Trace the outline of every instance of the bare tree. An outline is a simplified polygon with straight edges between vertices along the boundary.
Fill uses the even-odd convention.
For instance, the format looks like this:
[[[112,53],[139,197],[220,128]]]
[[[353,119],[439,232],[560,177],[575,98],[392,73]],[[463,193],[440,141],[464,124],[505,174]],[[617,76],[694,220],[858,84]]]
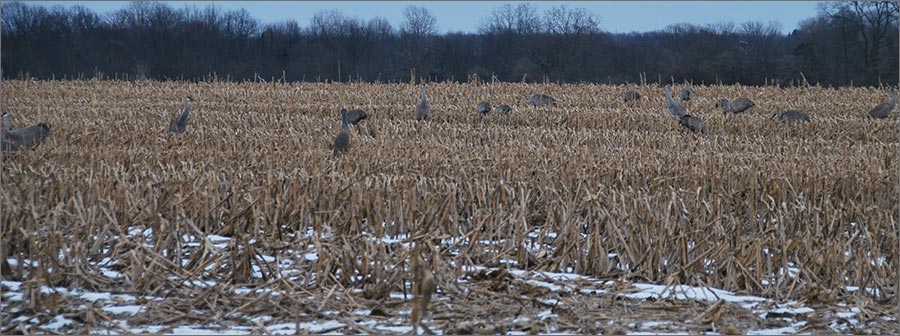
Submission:
[[[778,21],[771,21],[767,23],[764,23],[760,21],[749,21],[741,24],[740,33],[747,38],[759,40],[777,37],[780,33],[781,25]]]
[[[599,18],[589,10],[582,8],[573,8],[571,9],[564,5],[552,8],[547,11],[544,19],[546,29],[550,34],[571,35],[585,35],[599,32]]]
[[[882,50],[890,45],[888,38],[891,29],[896,29],[898,17],[898,3],[893,1],[854,1],[850,2],[826,2],[819,5],[819,12],[847,28],[847,23],[852,23],[851,29],[858,36],[856,43],[862,54],[864,67],[867,80],[872,81],[877,75],[875,71],[879,64],[879,56]]]
[[[541,30],[541,20],[534,5],[526,3],[515,5],[507,4],[493,9],[489,15],[482,18],[479,29],[482,34],[514,34],[527,35],[537,33]]]
[[[427,8],[416,6],[408,6],[403,11],[404,21],[401,26],[400,31],[402,35],[410,35],[419,37],[437,35],[437,20],[430,12]]]
[[[371,34],[373,38],[378,39],[386,39],[395,35],[395,31],[393,27],[388,20],[382,17],[374,17],[368,21],[367,26],[367,31]]]
[[[224,24],[223,30],[227,37],[238,38],[247,39],[258,34],[259,28],[259,22],[251,16],[245,9],[240,9],[238,10],[228,11],[222,15],[222,20]]]
[[[718,22],[707,25],[707,28],[717,34],[724,35],[729,35],[738,33],[737,32],[736,24],[732,21],[724,21],[722,22]]]
[[[352,36],[362,31],[363,24],[358,18],[348,17],[338,10],[318,11],[310,21],[309,31],[315,36],[319,36],[328,38],[345,37]]]

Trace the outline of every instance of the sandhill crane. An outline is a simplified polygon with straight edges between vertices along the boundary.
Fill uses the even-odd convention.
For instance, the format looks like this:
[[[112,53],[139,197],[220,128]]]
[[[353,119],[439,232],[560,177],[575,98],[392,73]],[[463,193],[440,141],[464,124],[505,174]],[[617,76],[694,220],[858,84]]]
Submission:
[[[881,103],[874,107],[869,113],[870,117],[880,119],[886,118],[890,115],[894,108],[896,104],[897,96],[897,88],[893,88],[891,98],[887,102]]]
[[[349,139],[348,113],[346,108],[342,108],[341,112],[342,116],[341,127],[334,141],[333,150],[333,155],[336,156],[341,153],[346,153],[349,148],[350,137]]]
[[[756,105],[752,100],[742,97],[734,100],[735,101],[730,101],[724,98],[717,102],[716,107],[721,107],[723,110],[723,114],[727,115],[730,113],[734,114],[736,113],[740,113]]]
[[[667,107],[670,113],[678,120],[680,125],[696,133],[709,134],[703,122],[698,118],[688,114],[686,109],[679,103],[672,98],[671,93],[671,86],[666,84],[666,89]]]
[[[674,100],[671,94],[671,86],[667,84],[666,87],[666,91],[667,107],[670,113],[678,119],[680,120],[683,116],[687,114],[686,109],[678,102]]]
[[[691,88],[683,88],[680,93],[680,97],[682,101],[688,101],[691,99],[691,95],[692,93],[690,89]]]
[[[3,126],[0,138],[0,150],[7,152],[14,152],[21,148],[28,149],[32,149],[45,141],[50,134],[50,127],[43,123],[27,127],[11,130],[9,127],[11,115],[5,112],[2,114]]]
[[[427,121],[429,118],[430,110],[428,101],[426,95],[426,84],[422,84],[421,93],[421,99],[416,109],[416,120],[418,121],[423,120]]]
[[[476,107],[476,112],[479,116],[483,118],[486,115],[492,110],[491,104],[487,101],[481,101]]]
[[[538,106],[555,105],[556,101],[553,97],[543,94],[536,94],[530,97],[523,97],[524,103],[529,105]]]
[[[169,128],[169,132],[172,132],[178,134],[184,133],[186,129],[188,118],[190,111],[189,105],[192,100],[191,96],[186,96],[184,102],[184,107],[183,112],[170,123]]]
[[[509,114],[511,111],[511,107],[507,104],[502,104],[494,108],[499,112],[505,114]]]
[[[704,123],[699,118],[689,115],[685,115],[679,119],[680,125],[686,128],[695,133],[700,133],[704,135],[708,134],[707,128],[706,128]]]
[[[791,109],[782,113],[777,113],[773,115],[772,119],[778,122],[790,122],[797,121],[808,122],[812,119],[806,113],[796,110]]]
[[[624,95],[624,99],[625,103],[629,103],[633,101],[637,101],[641,99],[641,95],[637,92],[632,90],[628,90]]]
[[[359,134],[361,134],[359,123],[364,120],[368,117],[367,113],[361,109],[357,108],[348,112],[348,123],[356,126]]]

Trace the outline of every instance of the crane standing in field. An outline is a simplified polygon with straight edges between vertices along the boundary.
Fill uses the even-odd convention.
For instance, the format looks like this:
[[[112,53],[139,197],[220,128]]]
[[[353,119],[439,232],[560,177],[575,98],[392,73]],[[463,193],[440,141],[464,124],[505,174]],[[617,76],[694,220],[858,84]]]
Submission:
[[[476,107],[476,113],[482,118],[491,112],[492,108],[491,104],[487,101],[481,101]]]
[[[796,110],[791,109],[782,113],[777,113],[773,115],[772,119],[778,122],[792,122],[796,121],[809,122],[811,120],[809,115],[803,112]]]
[[[692,92],[690,88],[683,88],[680,93],[680,97],[682,101],[688,101],[692,98],[691,97]]]
[[[634,101],[638,101],[641,99],[641,95],[637,92],[633,90],[630,90],[624,93],[624,99],[625,103],[629,103]]]
[[[349,137],[348,114],[346,108],[342,108],[341,113],[342,116],[341,127],[334,141],[333,150],[333,155],[336,156],[342,153],[348,152],[350,139]]]
[[[506,115],[508,115],[511,111],[512,110],[510,106],[507,104],[501,104],[495,108],[497,111]]]
[[[21,148],[28,149],[32,149],[45,141],[50,136],[50,127],[44,123],[40,123],[36,125],[12,130],[9,127],[11,116],[7,112],[2,113],[3,127],[0,133],[0,150],[7,152],[14,152]]]
[[[685,110],[683,105],[672,98],[672,86],[666,83],[666,106],[671,114],[676,118],[680,119],[687,114],[687,110]]]
[[[355,125],[358,131],[358,134],[361,134],[359,123],[364,120],[368,117],[367,113],[361,109],[357,108],[348,112],[348,120],[349,124]]]
[[[672,115],[679,120],[679,124],[695,133],[708,134],[708,132],[703,122],[698,118],[687,114],[687,110],[678,102],[673,99],[671,92],[671,85],[666,85],[666,90],[667,108]]]
[[[186,96],[184,102],[184,107],[183,112],[170,123],[168,131],[173,133],[180,134],[185,132],[190,111],[189,105],[192,100],[191,96]]]
[[[429,120],[430,110],[429,105],[426,94],[426,84],[422,84],[421,93],[421,99],[416,109],[416,120],[419,121],[423,120],[427,121]]]
[[[727,115],[728,113],[734,114],[743,112],[752,107],[756,104],[751,100],[747,98],[742,97],[736,99],[732,102],[724,98],[717,102],[716,107],[721,107],[723,110],[723,114]]]
[[[686,115],[679,119],[679,124],[684,127],[695,133],[700,133],[704,135],[708,135],[708,131],[704,123],[700,119],[690,115]]]
[[[896,104],[897,96],[897,88],[893,88],[890,99],[886,102],[879,104],[872,109],[869,113],[870,117],[878,119],[883,119],[889,117],[894,108]]]
[[[525,104],[536,106],[540,106],[555,105],[556,103],[556,99],[548,95],[542,94],[536,94],[530,97],[522,97]]]

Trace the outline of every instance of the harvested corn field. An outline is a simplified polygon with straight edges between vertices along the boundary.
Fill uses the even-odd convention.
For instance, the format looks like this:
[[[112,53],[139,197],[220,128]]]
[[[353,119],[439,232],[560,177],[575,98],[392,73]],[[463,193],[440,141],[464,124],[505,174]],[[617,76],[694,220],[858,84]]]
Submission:
[[[415,121],[421,87],[407,84],[285,84],[277,83],[70,81],[4,81],[2,103],[15,128],[46,122],[52,135],[33,150],[2,154],[3,334],[61,332],[409,333],[417,320],[423,332],[447,333],[790,332],[900,332],[895,314],[898,271],[898,125],[896,115],[884,120],[867,119],[868,110],[888,97],[890,91],[871,88],[693,86],[687,110],[706,124],[708,135],[691,133],[668,113],[661,85],[427,84],[430,121]],[[341,125],[341,107],[365,109],[369,117],[350,129],[349,152],[335,156],[331,147]],[[742,113],[725,115],[715,105],[721,98],[750,97],[757,105]],[[188,95],[193,99],[187,129],[182,135],[166,131]],[[771,115],[790,109],[805,111],[813,119],[807,123],[776,123]],[[492,112],[481,118],[474,111],[480,100],[513,106],[509,114]],[[539,92],[556,98],[552,106],[527,106],[522,98]],[[636,90],[642,98],[625,104],[623,92]]]

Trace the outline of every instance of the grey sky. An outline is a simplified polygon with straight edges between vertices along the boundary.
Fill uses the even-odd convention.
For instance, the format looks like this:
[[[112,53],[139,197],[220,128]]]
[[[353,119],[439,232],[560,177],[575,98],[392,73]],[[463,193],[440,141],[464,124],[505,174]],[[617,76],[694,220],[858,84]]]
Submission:
[[[548,8],[564,5],[589,9],[601,18],[601,29],[613,32],[643,32],[661,29],[670,24],[685,22],[695,24],[704,24],[725,21],[743,22],[748,21],[777,21],[781,23],[782,32],[787,33],[795,29],[800,21],[815,15],[817,2],[804,1],[531,1],[542,15]],[[397,27],[402,20],[401,9],[412,4],[426,7],[437,17],[439,30],[443,32],[453,31],[476,32],[482,18],[494,8],[507,3],[520,3],[511,1],[167,1],[174,8],[189,6],[204,7],[211,3],[228,10],[244,8],[254,17],[264,23],[294,19],[302,26],[307,25],[314,14],[322,10],[338,9],[347,15],[367,19],[377,16],[385,17]],[[66,6],[77,4],[83,5],[99,13],[106,13],[123,7],[129,2],[121,1],[38,1],[31,4],[55,5],[60,4]]]

